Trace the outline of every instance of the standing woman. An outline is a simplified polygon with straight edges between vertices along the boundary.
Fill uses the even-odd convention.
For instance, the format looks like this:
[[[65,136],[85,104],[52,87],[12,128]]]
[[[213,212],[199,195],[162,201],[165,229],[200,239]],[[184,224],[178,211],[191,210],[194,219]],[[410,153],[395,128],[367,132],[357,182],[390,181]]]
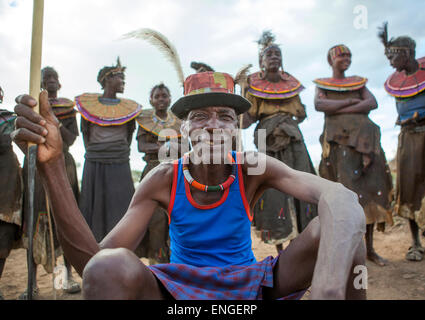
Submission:
[[[4,109],[0,109],[0,201],[0,280],[2,275],[7,258],[12,250],[18,242],[21,233],[22,219],[22,178],[20,165],[16,155],[13,150],[10,134],[14,129],[14,122],[16,118],[16,114]],[[3,91],[0,86],[0,104],[3,100]],[[0,291],[0,300],[4,299]]]
[[[168,88],[162,83],[153,87],[150,93],[150,103],[153,107],[153,109],[144,110],[136,120],[139,125],[137,136],[139,152],[145,153],[143,159],[146,163],[140,181],[154,168],[160,164],[158,156],[160,148],[164,145],[164,139],[167,146],[171,146],[170,139],[176,139],[181,137],[180,131],[181,121],[172,112],[168,111],[171,101],[171,96]],[[136,252],[137,256],[148,258],[150,264],[165,263],[169,263],[170,251],[168,242],[169,238],[168,233],[168,213],[163,209],[158,207],[153,214],[146,233]],[[176,133],[170,132],[170,134],[163,131],[165,129],[172,129]],[[162,141],[158,141],[160,137]]]
[[[103,94],[86,93],[76,97],[77,106],[81,115],[81,130],[86,151],[79,207],[97,241],[100,242],[113,228],[123,216],[129,205],[134,192],[134,186],[129,163],[130,147],[135,127],[135,119],[141,111],[141,105],[134,101],[117,97],[118,93],[124,93],[125,77],[124,70],[118,58],[116,66],[102,68],[99,72],[97,80],[102,85]]]
[[[399,216],[408,219],[412,242],[406,254],[406,259],[410,261],[422,261],[425,255],[425,250],[421,243],[420,236],[420,229],[425,234],[425,57],[416,58],[416,41],[410,37],[404,36],[389,39],[386,22],[378,35],[385,46],[385,55],[395,72],[389,76],[384,85],[385,89],[395,100],[398,116],[396,124],[400,126],[400,131],[397,152],[397,173],[395,203],[395,211]]]
[[[258,42],[260,46],[259,61],[261,71],[248,76],[247,82],[241,87],[245,88],[243,94],[252,104],[251,109],[243,115],[243,127],[246,128],[254,122],[259,121],[254,134],[254,141],[258,149],[260,144],[258,132],[265,129],[266,135],[266,154],[280,160],[295,170],[316,174],[304,142],[303,136],[298,126],[306,117],[305,107],[300,100],[299,94],[304,88],[299,81],[283,69],[281,49],[274,42],[274,36],[267,30]],[[266,243],[275,244],[278,251],[282,250],[283,243],[294,238],[305,229],[308,224],[317,214],[317,206],[301,201],[273,189],[267,189],[259,199],[254,209],[254,222],[261,235],[261,239]]]
[[[51,67],[46,67],[41,71],[42,81],[42,88],[48,91],[49,102],[55,115],[60,122],[60,130],[63,143],[63,149],[67,174],[72,189],[77,202],[79,198],[79,188],[75,161],[69,150],[75,141],[79,133],[76,117],[75,102],[67,98],[59,97],[57,94],[61,87],[57,71]],[[64,263],[67,269],[68,281],[64,292],[71,293],[77,293],[81,291],[80,285],[72,278],[72,266],[64,255]]]
[[[359,76],[346,77],[345,73],[351,64],[351,51],[344,45],[338,45],[331,48],[328,52],[328,62],[332,68],[333,74],[331,78],[321,78],[314,81],[317,86],[315,100],[315,106],[316,110],[325,114],[325,120],[324,131],[320,139],[322,146],[322,158],[319,168],[320,176],[329,180],[342,183],[346,187],[358,194],[360,203],[365,211],[367,228],[366,236],[367,258],[381,266],[386,265],[387,261],[379,256],[373,248],[373,234],[375,223],[379,224],[377,229],[383,232],[386,221],[391,222],[392,179],[385,155],[380,143],[380,128],[369,119],[368,114],[377,107],[376,99],[366,86],[367,79]]]

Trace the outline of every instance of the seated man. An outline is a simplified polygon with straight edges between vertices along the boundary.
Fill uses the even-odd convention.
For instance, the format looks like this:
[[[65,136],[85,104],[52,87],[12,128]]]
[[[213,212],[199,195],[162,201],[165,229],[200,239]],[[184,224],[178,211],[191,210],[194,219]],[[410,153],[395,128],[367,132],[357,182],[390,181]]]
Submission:
[[[244,98],[233,93],[234,81],[227,73],[205,72],[189,76],[185,82],[185,95],[173,105],[172,110],[182,121],[182,135],[190,139],[195,152],[174,163],[163,163],[151,171],[139,185],[126,214],[111,232],[98,244],[80,212],[73,196],[65,171],[58,121],[52,112],[45,92],[40,93],[40,116],[31,109],[37,102],[26,94],[17,98],[17,130],[13,132],[14,141],[25,151],[29,141],[38,144],[38,166],[51,200],[59,239],[66,255],[83,279],[83,297],[87,299],[271,299],[296,296],[311,286],[310,299],[365,299],[365,290],[354,288],[354,266],[365,265],[365,250],[362,239],[365,232],[365,217],[356,195],[341,185],[307,173],[295,171],[281,162],[263,154],[227,152],[232,143],[227,143],[237,129],[237,116],[248,110],[251,105]],[[308,226],[278,257],[256,262],[251,246],[251,207],[266,188],[274,188],[307,202],[318,204],[319,214]],[[170,264],[145,266],[133,252],[143,237],[153,212],[158,205],[168,211],[170,227],[171,253]],[[263,159],[266,171],[257,175],[250,174],[258,164],[241,160],[247,157]],[[200,152],[203,161],[194,163],[192,155]],[[221,163],[217,164],[216,154],[222,154]],[[206,157],[207,151],[211,152],[211,158]],[[214,165],[208,162],[214,157]]]

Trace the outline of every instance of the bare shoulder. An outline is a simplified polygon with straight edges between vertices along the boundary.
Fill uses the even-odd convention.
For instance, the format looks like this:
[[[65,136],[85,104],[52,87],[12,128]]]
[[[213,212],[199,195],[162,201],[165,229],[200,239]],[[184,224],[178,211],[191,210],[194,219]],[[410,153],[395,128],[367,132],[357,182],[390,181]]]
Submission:
[[[153,169],[143,178],[138,187],[139,188],[144,186],[148,186],[150,188],[157,186],[162,186],[170,185],[171,186],[173,178],[174,168],[173,162],[163,162]]]
[[[134,198],[135,203],[141,203],[147,201],[153,201],[163,208],[167,208],[170,198],[172,188],[174,167],[172,162],[164,162],[159,165],[150,171],[142,180],[137,187]]]

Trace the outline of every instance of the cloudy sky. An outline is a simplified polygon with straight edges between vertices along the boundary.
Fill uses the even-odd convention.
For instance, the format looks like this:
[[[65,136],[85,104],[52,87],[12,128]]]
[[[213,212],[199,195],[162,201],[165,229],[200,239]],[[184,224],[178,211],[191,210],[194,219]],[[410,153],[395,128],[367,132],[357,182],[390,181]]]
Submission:
[[[395,154],[399,129],[395,126],[396,114],[394,100],[383,90],[383,83],[393,71],[385,58],[383,47],[377,38],[377,27],[388,20],[390,36],[411,35],[417,42],[417,57],[425,56],[425,29],[423,23],[424,1],[410,0],[362,0],[173,0],[137,1],[133,0],[45,0],[45,16],[42,66],[54,66],[59,73],[62,85],[61,96],[72,98],[84,92],[100,92],[100,87],[96,80],[99,69],[106,65],[113,65],[119,55],[126,68],[126,90],[123,96],[137,101],[149,109],[149,91],[156,83],[163,82],[171,89],[173,102],[183,94],[173,66],[151,45],[140,40],[119,40],[121,35],[139,28],[152,28],[166,35],[178,50],[186,77],[194,72],[190,67],[190,61],[203,61],[217,70],[235,75],[242,66],[249,63],[254,65],[253,72],[258,70],[258,48],[256,42],[263,30],[271,29],[282,49],[284,68],[301,81],[306,88],[301,94],[302,101],[306,105],[308,118],[300,125],[309,151],[315,166],[320,162],[321,147],[318,141],[323,128],[323,114],[315,111],[313,106],[314,88],[312,79],[331,76],[331,70],[326,61],[327,49],[336,44],[345,43],[353,53],[352,65],[346,75],[362,75],[369,79],[368,87],[378,100],[379,108],[370,114],[371,119],[381,127],[382,143],[388,159],[392,159]],[[32,12],[32,0],[0,0],[0,84],[6,93],[2,107],[13,111],[15,96],[28,91]],[[131,165],[133,169],[143,169],[144,164],[134,142],[132,146]],[[77,162],[83,163],[84,148],[80,137],[71,149]],[[246,149],[254,148],[252,141],[253,125],[244,133]]]

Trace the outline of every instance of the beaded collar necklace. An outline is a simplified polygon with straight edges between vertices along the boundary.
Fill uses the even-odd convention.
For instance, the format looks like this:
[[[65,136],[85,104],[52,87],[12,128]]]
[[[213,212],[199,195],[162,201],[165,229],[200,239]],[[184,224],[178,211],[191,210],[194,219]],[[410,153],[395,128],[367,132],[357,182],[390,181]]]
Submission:
[[[201,191],[208,192],[212,192],[223,191],[229,188],[232,184],[236,178],[237,170],[237,165],[230,153],[228,155],[232,162],[232,172],[225,182],[221,184],[214,186],[208,186],[200,183],[193,179],[189,171],[188,164],[188,154],[184,154],[183,165],[183,173],[185,178],[189,185]]]
[[[166,119],[162,119],[155,114],[155,112],[153,112],[152,117],[153,122],[156,123],[161,123],[159,124],[164,125],[170,122],[173,122],[169,125],[173,125],[175,123],[175,119],[170,119],[170,115],[167,111],[167,115]]]

